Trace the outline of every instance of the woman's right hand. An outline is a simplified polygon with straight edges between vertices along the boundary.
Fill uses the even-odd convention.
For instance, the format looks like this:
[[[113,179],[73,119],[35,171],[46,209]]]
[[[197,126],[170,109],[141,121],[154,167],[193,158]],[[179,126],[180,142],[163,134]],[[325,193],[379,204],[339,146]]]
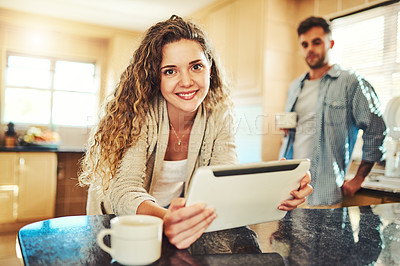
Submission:
[[[174,245],[179,249],[187,248],[200,237],[216,217],[215,209],[211,207],[207,207],[204,203],[200,203],[189,206],[185,206],[186,200],[183,198],[174,198],[172,201],[163,219],[164,221],[164,233],[168,238],[170,243]]]

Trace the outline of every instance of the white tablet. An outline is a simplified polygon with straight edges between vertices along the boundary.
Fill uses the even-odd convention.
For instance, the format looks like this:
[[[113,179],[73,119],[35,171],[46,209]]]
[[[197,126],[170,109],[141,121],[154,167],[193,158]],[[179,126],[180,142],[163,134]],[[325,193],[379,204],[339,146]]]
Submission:
[[[277,208],[283,200],[291,198],[290,192],[299,187],[299,183],[309,169],[311,162],[307,159],[303,160],[289,160],[264,162],[244,164],[224,166],[213,166],[201,167],[197,169],[191,180],[186,197],[188,206],[195,203],[202,202],[216,209],[217,217],[211,224],[205,232],[209,232],[282,219],[287,211],[282,211]]]

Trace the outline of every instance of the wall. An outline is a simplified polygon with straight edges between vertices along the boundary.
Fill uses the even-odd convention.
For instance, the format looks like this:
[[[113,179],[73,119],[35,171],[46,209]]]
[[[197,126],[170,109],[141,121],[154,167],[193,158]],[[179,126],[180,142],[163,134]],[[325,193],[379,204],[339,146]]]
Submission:
[[[100,91],[100,103],[113,90],[123,69],[127,66],[133,50],[141,36],[141,33],[81,23],[18,12],[5,9],[0,9],[0,82],[4,87],[4,79],[7,60],[7,53],[10,52],[32,55],[42,55],[52,57],[60,57],[70,59],[84,60],[96,62],[97,70],[102,75],[99,75]],[[58,129],[64,145],[81,147],[87,141],[87,137],[89,132],[89,128],[76,128],[67,127]],[[30,40],[39,34],[43,37],[43,42],[36,45]],[[16,125],[16,129],[22,132],[29,125],[21,126]],[[0,129],[0,144],[2,144],[2,138],[5,131]],[[1,129],[6,125],[1,125]]]
[[[296,57],[296,37],[293,31],[296,23],[297,1],[291,0],[268,0],[265,12],[265,20],[264,53],[263,92],[263,108],[266,119],[264,125],[264,132],[262,140],[263,151],[262,152],[262,159],[266,161],[278,159],[278,156],[282,134],[275,126],[275,122],[274,117],[277,112],[281,112],[284,108],[287,93],[287,89],[294,76],[296,76],[294,64]]]

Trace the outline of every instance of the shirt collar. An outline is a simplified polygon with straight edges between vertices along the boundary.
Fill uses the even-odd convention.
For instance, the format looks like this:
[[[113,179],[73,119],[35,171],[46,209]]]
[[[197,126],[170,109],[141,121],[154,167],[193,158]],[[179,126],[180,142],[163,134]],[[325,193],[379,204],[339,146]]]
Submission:
[[[341,71],[340,67],[336,64],[335,63],[325,75],[326,76],[330,76],[332,78],[338,78],[341,72]]]
[[[322,78],[326,76],[329,76],[331,78],[335,78],[339,77],[340,73],[341,73],[341,69],[340,68],[337,64],[333,64],[329,71],[325,74]],[[300,78],[301,83],[303,84],[305,80],[309,78],[309,72],[303,74]]]

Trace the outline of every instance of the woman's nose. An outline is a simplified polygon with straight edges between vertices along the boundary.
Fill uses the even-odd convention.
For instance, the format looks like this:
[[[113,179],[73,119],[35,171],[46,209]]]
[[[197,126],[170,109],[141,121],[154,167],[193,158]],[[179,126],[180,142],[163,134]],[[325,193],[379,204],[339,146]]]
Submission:
[[[183,87],[189,87],[193,85],[193,81],[191,76],[190,73],[186,72],[182,72],[181,74],[180,85]]]

